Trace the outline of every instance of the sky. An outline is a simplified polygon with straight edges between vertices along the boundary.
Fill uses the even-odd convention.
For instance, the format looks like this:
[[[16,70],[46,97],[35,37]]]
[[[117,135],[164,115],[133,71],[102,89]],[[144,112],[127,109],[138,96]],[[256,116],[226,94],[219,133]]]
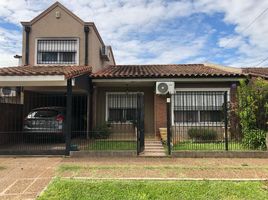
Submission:
[[[268,0],[134,0],[61,0],[60,2],[83,20],[86,21],[91,21],[95,23],[106,45],[112,45],[114,55],[117,64],[166,64],[197,63],[213,63],[224,65],[237,67],[260,66],[268,66]],[[21,21],[29,21],[39,14],[56,1],[51,0],[0,0],[0,66],[13,66],[17,65],[17,60],[12,57],[17,54],[21,55],[22,47],[22,30]]]

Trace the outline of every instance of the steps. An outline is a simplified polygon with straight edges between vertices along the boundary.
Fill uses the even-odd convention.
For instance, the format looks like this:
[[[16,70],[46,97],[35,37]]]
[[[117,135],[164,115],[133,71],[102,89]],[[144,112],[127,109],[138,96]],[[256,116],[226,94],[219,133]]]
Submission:
[[[145,148],[144,152],[141,153],[140,156],[147,157],[164,157],[166,156],[164,147],[163,146],[160,140],[154,138],[146,139],[145,137]]]

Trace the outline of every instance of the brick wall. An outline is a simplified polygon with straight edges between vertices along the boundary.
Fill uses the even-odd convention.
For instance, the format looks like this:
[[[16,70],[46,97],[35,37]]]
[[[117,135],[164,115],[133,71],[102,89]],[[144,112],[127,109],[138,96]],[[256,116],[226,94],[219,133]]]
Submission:
[[[166,128],[167,124],[166,102],[166,98],[168,98],[164,95],[156,95],[155,93],[154,97],[154,101],[155,119],[155,130],[157,135],[159,135],[159,128]]]

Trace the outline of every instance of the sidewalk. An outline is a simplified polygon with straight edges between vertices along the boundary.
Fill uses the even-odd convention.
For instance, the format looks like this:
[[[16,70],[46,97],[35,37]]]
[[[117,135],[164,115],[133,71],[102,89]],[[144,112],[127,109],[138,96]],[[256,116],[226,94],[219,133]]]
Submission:
[[[9,199],[20,200],[27,199],[27,200],[31,199],[35,199],[38,194],[47,186],[51,179],[54,175],[54,168],[58,165],[62,158],[58,158],[52,157],[50,158],[46,157],[42,157],[8,158],[0,157],[0,200],[5,199],[5,200]]]

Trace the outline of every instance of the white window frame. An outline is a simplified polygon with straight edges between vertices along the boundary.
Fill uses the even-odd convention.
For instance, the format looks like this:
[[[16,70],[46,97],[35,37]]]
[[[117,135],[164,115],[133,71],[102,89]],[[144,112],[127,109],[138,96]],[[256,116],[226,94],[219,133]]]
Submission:
[[[201,125],[207,126],[205,125],[213,126],[217,125],[218,126],[222,126],[225,124],[222,122],[200,122],[200,112],[198,112],[198,114],[199,122],[193,122],[175,123],[174,120],[174,103],[175,102],[171,101],[171,105],[172,115],[171,113],[172,126],[178,125],[189,126],[203,126]],[[175,88],[175,94],[178,92],[227,92],[227,102],[231,101],[230,100],[230,88]]]
[[[105,121],[108,122],[109,116],[108,100],[108,96],[111,94],[145,94],[142,92],[106,92],[106,94],[104,95],[106,95],[105,99],[106,103],[105,102],[106,106]],[[117,124],[133,124],[129,121],[125,121],[127,122],[118,122],[120,123],[116,122],[110,122],[108,123]]]
[[[38,66],[42,66],[51,65],[51,66],[64,65],[68,66],[69,65],[80,65],[79,54],[80,47],[80,43],[79,38],[75,37],[38,37],[40,38],[36,38],[35,40],[34,61],[34,65]],[[64,64],[60,63],[54,64],[56,63],[50,64],[38,64],[37,61],[37,57],[38,53],[37,52],[37,48],[38,40],[75,40],[77,41],[76,58],[75,56],[76,62],[75,64]]]

